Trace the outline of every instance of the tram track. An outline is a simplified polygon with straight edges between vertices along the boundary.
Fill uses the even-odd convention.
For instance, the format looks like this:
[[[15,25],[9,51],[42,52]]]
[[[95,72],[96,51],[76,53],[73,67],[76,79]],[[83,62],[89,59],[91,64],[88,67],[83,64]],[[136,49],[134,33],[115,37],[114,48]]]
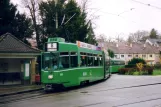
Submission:
[[[46,93],[42,90],[34,92],[23,93],[19,94],[6,96],[2,97],[0,97],[0,105],[6,104],[9,103],[22,101],[27,100],[35,99],[39,98],[43,98],[47,97],[54,96],[62,94],[64,94],[70,91],[71,92],[76,93],[80,92],[79,93],[87,94],[85,93],[93,93],[97,92],[110,91],[116,90],[127,89],[141,87],[146,87],[156,85],[161,85],[160,81],[159,83],[144,84],[140,85],[128,86],[115,88],[107,89],[99,90],[95,90],[79,91],[79,89],[83,89],[85,87],[79,87],[66,89],[65,91],[56,92]],[[92,86],[91,84],[86,87]],[[161,99],[161,98],[157,98],[160,99]],[[156,99],[151,99],[154,100]]]
[[[119,104],[121,105],[111,106],[114,107],[118,107],[131,105],[141,103],[152,101],[159,100],[161,100],[161,97],[157,97],[159,98],[154,98],[145,100],[137,101],[129,103]]]
[[[115,88],[112,88],[100,90],[96,90],[92,91],[93,90],[84,91],[79,92],[82,93],[88,93],[90,91],[90,93],[94,92],[98,92],[109,91],[117,90],[124,89],[136,88],[140,87],[144,87],[156,85],[161,85],[161,82],[157,83],[145,84],[138,85],[128,86]]]
[[[63,93],[65,92],[60,92],[46,93],[43,91],[38,91],[37,93],[33,92],[29,93],[19,94],[14,95],[6,96],[0,98],[0,105],[3,104],[15,102],[17,102],[21,101],[34,99],[48,97],[58,95]]]
[[[116,107],[129,106],[135,104],[143,103],[151,101],[161,100],[161,97],[159,97],[157,98],[148,99],[146,100],[136,101],[128,103],[118,104],[117,106],[117,104],[113,106],[110,107]],[[91,103],[92,104],[82,105],[77,107],[86,107],[99,105],[98,106],[101,104],[104,104],[109,103],[105,101],[103,102]]]
[[[63,91],[64,90],[59,91],[55,91],[46,93],[44,90],[35,91],[33,92],[22,93],[6,96],[0,97],[0,105],[3,104],[9,103],[22,101],[34,99],[41,98],[49,97],[58,95],[66,93],[70,91],[77,92],[72,90],[76,89],[80,89],[77,87],[73,87],[75,88],[67,88],[67,89]]]
[[[33,98],[34,97],[44,95],[38,92],[41,92],[39,91],[38,91],[34,93],[33,92],[29,92],[25,93],[17,94],[6,96],[0,97],[0,104],[5,104],[6,103],[19,101],[28,99],[29,98]]]

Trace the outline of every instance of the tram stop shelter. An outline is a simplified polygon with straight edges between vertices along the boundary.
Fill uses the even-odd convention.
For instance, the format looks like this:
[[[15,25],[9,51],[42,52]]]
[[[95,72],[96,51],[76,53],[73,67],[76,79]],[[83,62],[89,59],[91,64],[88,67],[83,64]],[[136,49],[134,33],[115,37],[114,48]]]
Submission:
[[[40,54],[41,51],[37,49],[31,47],[27,45],[11,34],[9,33],[3,34],[5,35],[0,36],[0,85],[7,85],[24,84],[31,84],[35,82],[36,68],[37,63],[36,62],[37,58]]]

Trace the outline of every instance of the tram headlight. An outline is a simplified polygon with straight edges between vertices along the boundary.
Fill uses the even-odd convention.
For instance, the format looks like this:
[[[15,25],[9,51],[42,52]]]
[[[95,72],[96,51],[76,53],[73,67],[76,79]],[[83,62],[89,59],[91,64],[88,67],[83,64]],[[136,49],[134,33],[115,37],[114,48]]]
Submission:
[[[53,79],[53,75],[48,75],[48,79]]]

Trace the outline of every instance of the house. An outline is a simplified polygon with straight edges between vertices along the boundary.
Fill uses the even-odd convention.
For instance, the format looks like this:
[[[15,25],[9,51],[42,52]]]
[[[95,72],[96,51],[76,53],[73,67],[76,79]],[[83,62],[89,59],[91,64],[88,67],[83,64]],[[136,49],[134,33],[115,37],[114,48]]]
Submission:
[[[144,42],[146,43],[150,43],[148,44],[159,47],[161,44],[161,39],[148,39]]]
[[[0,85],[20,84],[30,84],[34,83],[35,79],[35,69],[37,56],[39,56],[41,51],[37,49],[33,48],[32,48],[21,41],[17,38],[11,34],[9,33],[7,33],[1,36],[0,37]]]
[[[128,61],[132,59],[133,58],[142,58],[149,64],[153,64],[160,63],[160,56],[159,58],[160,54],[159,55],[160,51],[161,48],[159,47],[154,46],[149,44],[150,43],[131,43],[129,44],[125,42],[121,42],[117,43],[106,43],[105,42],[104,47],[107,51],[107,49],[112,49],[110,50],[114,51],[115,55],[114,59],[117,59],[124,60],[127,65]]]

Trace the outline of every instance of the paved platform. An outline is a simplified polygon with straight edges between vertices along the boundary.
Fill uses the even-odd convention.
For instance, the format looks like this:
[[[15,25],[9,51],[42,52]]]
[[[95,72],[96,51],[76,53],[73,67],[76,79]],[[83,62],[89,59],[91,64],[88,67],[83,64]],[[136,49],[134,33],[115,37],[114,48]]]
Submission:
[[[29,92],[34,91],[42,90],[43,88],[43,86],[41,85],[5,85],[7,86],[0,85],[0,97],[10,95],[21,93]]]

